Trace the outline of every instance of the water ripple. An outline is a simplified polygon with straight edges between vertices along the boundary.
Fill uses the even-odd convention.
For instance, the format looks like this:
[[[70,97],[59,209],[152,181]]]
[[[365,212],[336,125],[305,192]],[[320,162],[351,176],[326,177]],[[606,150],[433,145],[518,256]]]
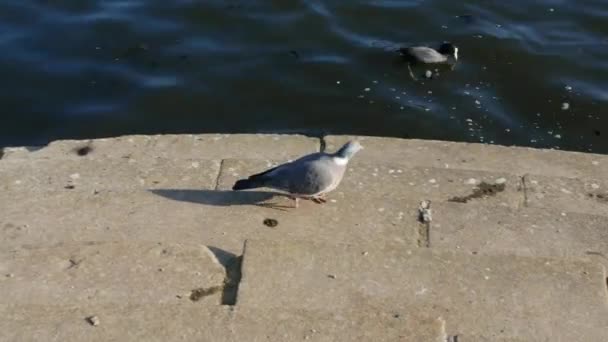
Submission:
[[[608,153],[608,142],[597,135],[598,127],[608,127],[608,117],[602,113],[608,99],[608,9],[603,0],[569,1],[556,0],[496,2],[478,0],[462,3],[445,0],[387,0],[342,2],[318,0],[258,1],[185,0],[167,1],[120,0],[70,1],[7,0],[0,3],[0,68],[3,91],[0,96],[5,112],[0,130],[0,145],[43,141],[56,138],[109,136],[127,133],[198,132],[255,132],[264,131],[362,134],[441,139],[559,148]],[[414,81],[395,51],[401,46],[415,44],[434,46],[449,39],[460,47],[461,60],[454,70],[414,67],[419,79]],[[433,79],[425,78],[428,69]]]

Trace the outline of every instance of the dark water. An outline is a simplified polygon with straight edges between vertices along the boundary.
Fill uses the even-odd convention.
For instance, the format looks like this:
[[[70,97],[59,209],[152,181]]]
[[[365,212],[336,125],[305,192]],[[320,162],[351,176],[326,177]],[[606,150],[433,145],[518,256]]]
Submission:
[[[311,134],[344,133],[523,145],[608,153],[608,2],[604,0],[481,1],[423,0],[346,1],[280,0],[269,1],[117,0],[0,0],[0,145],[40,144],[58,138],[91,138],[135,133],[292,132]],[[413,81],[393,50],[401,45],[424,44],[435,46],[446,39],[460,46],[460,62],[453,71],[443,67],[435,79]],[[413,70],[423,76],[425,69]]]

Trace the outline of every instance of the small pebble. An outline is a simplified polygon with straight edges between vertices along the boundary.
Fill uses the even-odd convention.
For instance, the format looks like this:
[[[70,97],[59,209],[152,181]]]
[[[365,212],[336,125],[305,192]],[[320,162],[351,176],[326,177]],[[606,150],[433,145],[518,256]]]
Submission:
[[[567,102],[563,102],[565,103],[562,103],[561,109],[564,110],[568,110],[570,108],[570,104]]]
[[[572,89],[572,87],[567,85],[566,87],[565,85],[565,89],[568,91],[571,91]]]
[[[94,326],[98,326],[100,323],[99,318],[96,316],[90,316],[86,318],[86,319],[88,323]]]
[[[430,178],[429,183],[434,184],[437,182],[435,179],[431,179]]]
[[[10,273],[5,275],[7,276],[5,277],[12,278],[14,277],[14,274],[12,273]]]
[[[496,180],[495,183],[496,184],[502,184],[506,183],[506,179],[504,178],[500,178]]]
[[[336,275],[330,274],[329,273],[328,278],[335,279],[336,279]]]
[[[432,71],[428,70],[426,70],[425,75],[425,77],[430,79],[431,78],[433,74]]]
[[[369,88],[365,88],[364,91],[368,92],[372,89]]]

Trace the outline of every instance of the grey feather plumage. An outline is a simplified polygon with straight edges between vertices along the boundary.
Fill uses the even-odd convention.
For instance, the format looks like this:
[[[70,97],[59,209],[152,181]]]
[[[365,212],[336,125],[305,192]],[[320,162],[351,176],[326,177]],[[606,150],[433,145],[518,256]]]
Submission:
[[[333,183],[342,179],[346,165],[337,165],[333,161],[331,156],[325,154],[317,153],[297,160],[290,163],[284,164],[268,173],[266,176],[265,186],[279,190],[283,190],[292,194],[305,195],[314,195],[323,192],[330,187]]]
[[[437,63],[443,63],[447,61],[448,57],[440,53],[436,50],[428,47],[410,47],[401,52],[403,55],[412,59],[417,62],[430,63],[428,64]]]
[[[348,161],[361,147],[357,142],[349,142],[335,153],[315,153],[307,155],[288,163],[283,164],[258,174],[253,175],[248,178],[237,181],[232,189],[237,190],[241,190],[262,187],[266,187],[278,190],[284,191],[295,196],[304,197],[313,197],[322,195],[334,189],[338,186],[342,179],[346,170]]]

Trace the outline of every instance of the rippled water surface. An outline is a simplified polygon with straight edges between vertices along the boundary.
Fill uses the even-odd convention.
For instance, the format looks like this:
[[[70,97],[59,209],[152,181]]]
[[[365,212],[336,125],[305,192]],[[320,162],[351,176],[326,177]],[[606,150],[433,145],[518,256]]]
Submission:
[[[41,144],[58,138],[92,138],[136,133],[295,132],[310,134],[343,133],[522,145],[608,153],[608,3],[604,0],[489,1],[413,0],[344,1],[282,0],[267,1],[137,0],[0,0],[0,145]],[[434,46],[445,40],[460,46],[460,60],[454,69],[440,68],[436,77],[424,79],[425,67],[412,70],[422,78],[414,82],[394,51],[401,46],[419,44]]]

